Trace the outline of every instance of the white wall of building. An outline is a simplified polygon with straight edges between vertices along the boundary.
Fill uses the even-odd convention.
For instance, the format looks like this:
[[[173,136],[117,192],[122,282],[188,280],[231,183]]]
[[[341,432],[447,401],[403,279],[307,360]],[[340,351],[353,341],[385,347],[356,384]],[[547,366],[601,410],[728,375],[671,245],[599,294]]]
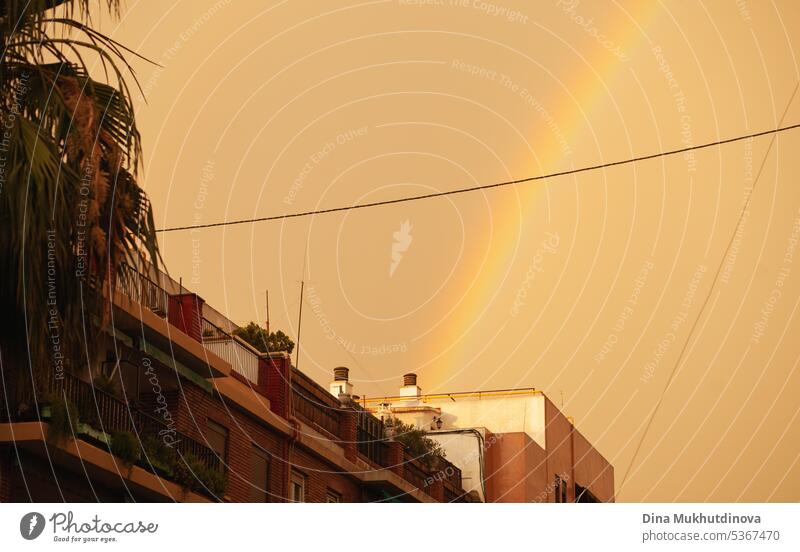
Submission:
[[[455,402],[448,398],[425,401],[424,405],[441,408],[443,429],[465,428],[485,428],[494,433],[504,433],[523,432],[545,450],[545,408],[544,395],[538,393],[521,395],[498,395],[481,398],[456,398]]]
[[[486,428],[475,428],[475,432],[455,433],[449,433],[445,430],[438,432],[430,432],[427,436],[439,443],[445,451],[447,460],[462,470],[462,488],[468,492],[474,490],[479,494],[481,501],[485,501],[483,482],[485,465],[483,459],[483,448],[486,437]]]

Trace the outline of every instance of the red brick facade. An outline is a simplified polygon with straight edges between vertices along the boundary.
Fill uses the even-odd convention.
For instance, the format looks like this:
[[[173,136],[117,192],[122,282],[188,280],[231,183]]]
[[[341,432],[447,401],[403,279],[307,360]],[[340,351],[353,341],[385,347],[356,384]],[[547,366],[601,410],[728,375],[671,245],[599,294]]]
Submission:
[[[292,367],[288,353],[276,353],[258,356],[258,382],[253,384],[232,370],[229,376],[202,380],[206,360],[196,353],[188,360],[184,351],[180,367],[164,352],[144,350],[139,340],[122,336],[113,349],[123,352],[126,364],[119,370],[118,380],[131,387],[126,390],[105,389],[98,404],[85,375],[71,374],[68,400],[79,403],[81,421],[93,421],[92,410],[111,427],[94,424],[94,434],[83,433],[73,441],[86,440],[100,464],[111,462],[113,484],[97,481],[64,453],[57,456],[67,460],[49,465],[36,447],[25,453],[24,473],[10,462],[11,444],[0,442],[0,500],[60,500],[59,493],[69,500],[183,500],[201,493],[200,499],[245,502],[256,500],[290,501],[290,482],[293,473],[303,477],[305,502],[388,500],[395,496],[402,500],[444,500],[444,490],[440,481],[424,488],[419,482],[429,474],[413,473],[418,489],[407,476],[403,446],[395,441],[360,451],[358,439],[365,419],[382,427],[372,415],[343,404],[306,375]],[[215,497],[208,487],[191,492],[178,465],[161,472],[148,470],[134,488],[125,483],[134,468],[116,469],[118,461],[96,430],[102,427],[108,436],[115,431],[140,435],[137,423],[150,426],[150,435],[174,435],[179,456],[194,455],[208,479],[217,468],[227,476],[224,493]],[[167,317],[175,335],[180,331],[202,344],[203,340],[203,300],[193,293],[170,296]],[[137,412],[134,426],[125,425],[133,408]],[[171,491],[163,484],[148,485],[149,479],[169,483]],[[10,420],[14,423],[31,423],[29,418]],[[364,442],[382,444],[382,436]],[[253,483],[266,480],[265,490]],[[366,479],[364,473],[379,472]],[[259,472],[266,463],[267,473]]]
[[[202,341],[202,311],[204,300],[194,293],[186,293],[179,295],[173,295],[169,297],[169,302],[168,317],[171,324],[197,341]]]

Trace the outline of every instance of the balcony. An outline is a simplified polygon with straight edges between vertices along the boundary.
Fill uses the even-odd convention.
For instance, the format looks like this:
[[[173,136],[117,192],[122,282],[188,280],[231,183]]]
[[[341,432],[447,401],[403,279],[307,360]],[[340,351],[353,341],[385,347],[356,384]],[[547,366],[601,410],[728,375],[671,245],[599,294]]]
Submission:
[[[430,488],[426,481],[429,476],[428,472],[422,467],[421,463],[406,452],[404,455],[404,477],[414,486],[418,489],[423,491],[427,494],[430,494]]]
[[[202,318],[201,325],[202,344],[207,349],[230,364],[233,370],[254,385],[258,385],[259,352],[238,337],[230,334],[205,318]]]
[[[129,265],[123,265],[123,277],[118,280],[117,285],[117,290],[130,299],[141,305],[161,318],[166,319],[168,315],[169,295],[165,289],[160,286],[155,282]]]
[[[122,275],[117,281],[114,301],[116,307],[113,322],[114,328],[130,336],[146,334],[147,342],[167,356],[165,364],[173,364],[172,360],[177,361],[202,378],[211,378],[229,375],[231,368],[229,363],[215,354],[213,349],[202,347],[199,326],[195,335],[190,335],[183,329],[175,325],[177,320],[181,322],[183,313],[180,308],[183,296],[170,294],[164,287],[149,277],[128,265],[123,265]],[[159,273],[159,278],[166,278],[164,274]],[[158,353],[154,350],[147,352]]]
[[[438,460],[438,472],[443,474],[445,483],[456,490],[461,490],[462,486],[462,470],[441,456]]]
[[[292,399],[293,413],[305,423],[317,430],[322,430],[323,433],[334,439],[338,439],[340,431],[340,405],[324,404],[322,400],[300,385],[294,380],[291,388],[293,388]]]
[[[357,411],[357,432],[358,452],[371,462],[381,467],[388,467],[387,448],[384,429],[383,422],[369,412],[359,408]]]
[[[135,465],[168,480],[177,480],[174,473],[186,470],[182,463],[197,462],[206,470],[216,471],[220,470],[220,460],[212,449],[178,431],[160,419],[142,411],[113,395],[105,392],[69,373],[64,373],[64,378],[52,384],[50,389],[37,392],[35,401],[30,388],[16,390],[17,398],[7,411],[4,407],[0,417],[9,422],[48,421],[52,415],[52,407],[43,397],[61,396],[74,406],[78,413],[77,438],[87,442],[102,450],[110,450],[111,436],[117,432],[129,432],[143,450]],[[175,462],[172,466],[160,462],[158,458],[154,458],[147,445],[152,442],[162,443],[170,450]],[[196,490],[207,492],[201,486]],[[169,436],[169,445],[165,440],[165,436]]]

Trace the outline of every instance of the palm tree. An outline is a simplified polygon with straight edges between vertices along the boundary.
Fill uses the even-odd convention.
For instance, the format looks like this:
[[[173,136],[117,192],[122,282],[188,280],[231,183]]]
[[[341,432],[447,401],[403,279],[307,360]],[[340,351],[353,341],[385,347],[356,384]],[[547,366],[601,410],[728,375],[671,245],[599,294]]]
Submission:
[[[125,263],[137,266],[145,260],[155,263],[158,255],[151,205],[136,180],[141,150],[130,93],[124,77],[136,79],[125,57],[133,52],[88,26],[90,0],[0,0],[0,34],[3,48],[0,63],[0,309],[0,353],[4,368],[16,359],[18,372],[31,375],[37,384],[48,385],[59,352],[70,363],[87,364],[97,328],[108,322],[109,299],[117,282],[126,276]],[[105,78],[103,83],[90,76],[87,58],[97,60]],[[113,15],[118,15],[119,0],[103,0],[99,3]]]

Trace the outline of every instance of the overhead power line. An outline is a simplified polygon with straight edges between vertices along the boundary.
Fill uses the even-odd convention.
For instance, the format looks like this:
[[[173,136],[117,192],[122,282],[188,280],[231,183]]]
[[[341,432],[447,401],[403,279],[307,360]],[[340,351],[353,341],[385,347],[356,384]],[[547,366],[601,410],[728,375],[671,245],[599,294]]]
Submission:
[[[671,156],[691,151],[699,150],[778,133],[800,128],[800,124],[792,125],[722,140],[622,160],[524,178],[439,192],[380,201],[325,209],[253,218],[202,224],[163,228],[155,231],[162,233],[246,224],[295,218],[368,208],[435,198],[478,191],[510,186],[613,167],[663,157]]]
[[[618,492],[621,491],[631,474],[645,439],[650,431],[655,417],[658,412],[678,370],[686,355],[688,347],[715,288],[725,262],[728,257],[740,227],[749,208],[752,197],[775,142],[775,135],[774,133],[763,159],[744,203],[741,209],[737,220],[710,285],[708,292],[698,311],[676,360],[668,377],[665,385],[649,417],[620,484]],[[777,132],[781,130],[782,125],[800,87],[800,81],[797,82],[779,122]],[[786,130],[799,126],[785,127]]]

